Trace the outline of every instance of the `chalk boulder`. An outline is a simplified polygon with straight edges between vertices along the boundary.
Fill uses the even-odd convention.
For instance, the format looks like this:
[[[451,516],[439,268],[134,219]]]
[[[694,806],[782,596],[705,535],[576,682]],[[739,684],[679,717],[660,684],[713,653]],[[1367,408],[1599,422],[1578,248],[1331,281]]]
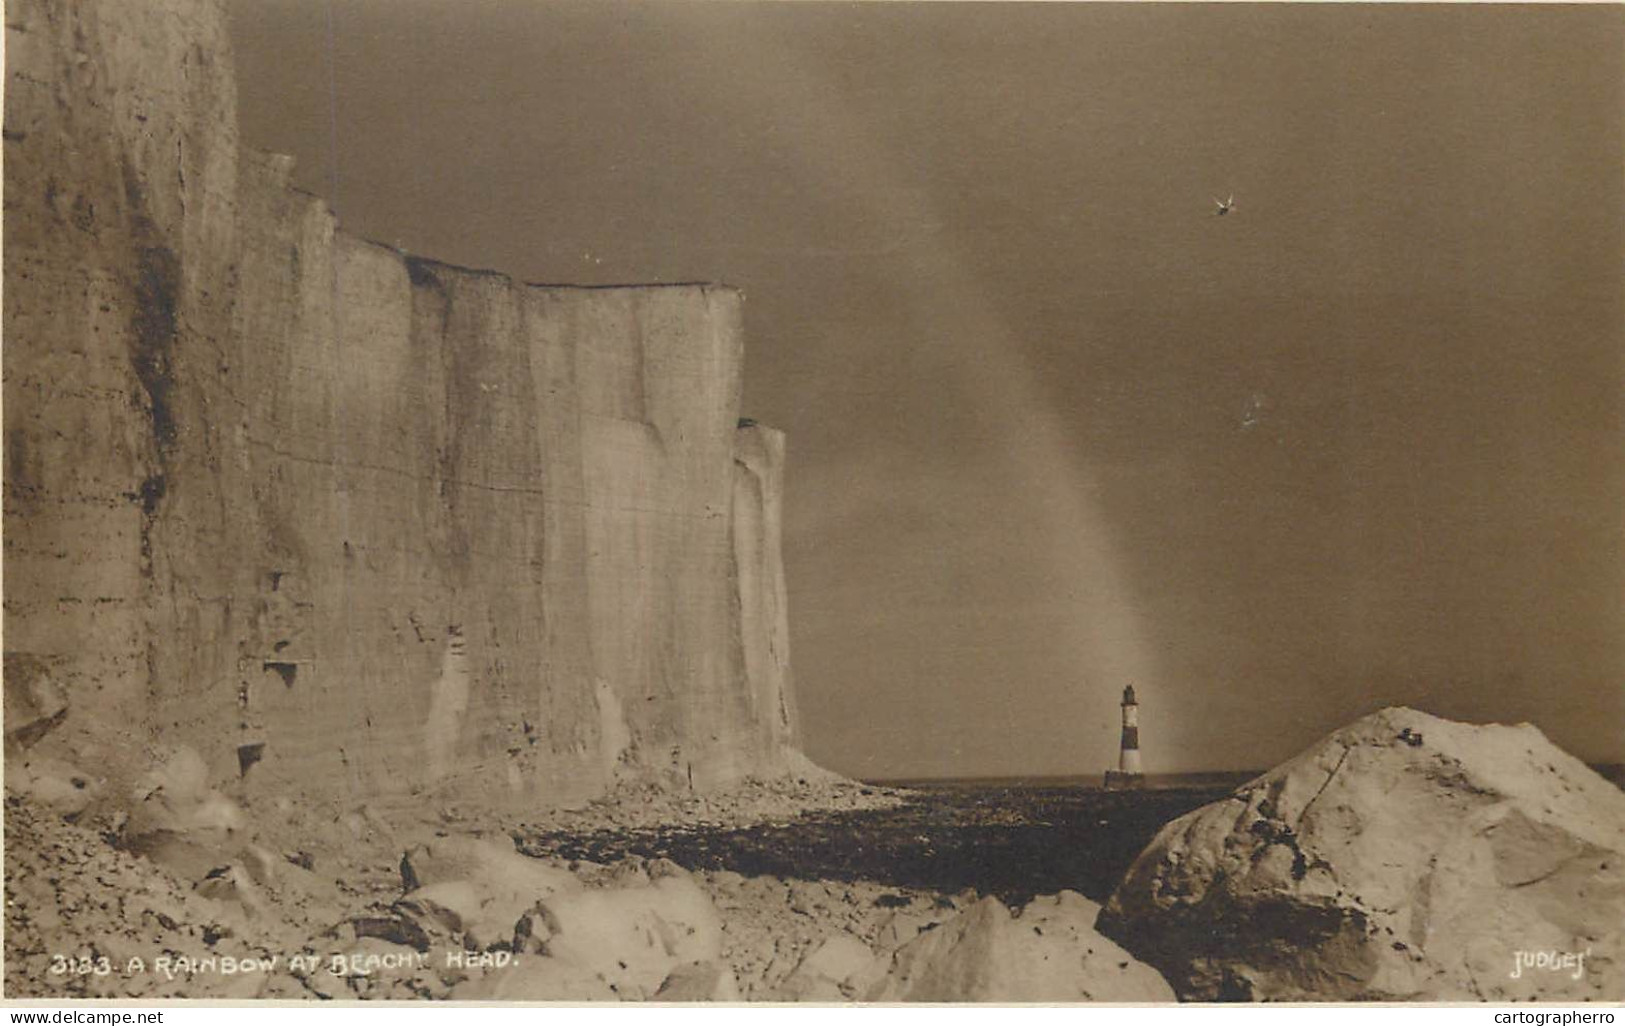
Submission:
[[[483,971],[453,985],[448,996],[458,1001],[556,1001],[565,1002],[614,1001],[621,998],[602,977],[588,968],[553,958],[521,958],[503,966]]]
[[[476,950],[511,944],[525,912],[542,899],[580,884],[566,868],[521,854],[507,837],[458,836],[443,837],[405,852],[400,865],[404,895],[393,910],[428,936],[450,934],[467,949]]]
[[[132,792],[121,845],[126,849],[149,858],[188,879],[201,880],[213,869],[237,856],[248,837],[248,821],[234,801],[210,785],[206,762],[194,749],[180,747],[168,751],[137,782]]]
[[[33,745],[62,722],[67,717],[68,707],[65,697],[53,681],[43,661],[27,654],[6,652],[4,656],[3,695],[4,735],[8,759]]]
[[[102,794],[104,782],[70,763],[34,752],[21,752],[6,759],[6,789],[26,796],[68,820],[75,820]]]
[[[548,957],[585,969],[605,981],[621,999],[645,1000],[654,997],[675,967],[689,963],[718,961],[722,948],[722,920],[709,898],[688,874],[677,872],[643,884],[566,891],[542,901],[531,917],[540,921],[535,931],[546,934],[545,951]]]
[[[988,896],[958,915],[918,935],[894,953],[887,974],[864,995],[871,1001],[977,1002],[1013,1003],[1102,1001],[1119,1002],[1170,1002],[1175,994],[1155,970],[1143,964],[1093,929],[1100,907],[1077,893],[1066,892],[1033,900],[1014,916],[1001,902]]]
[[[1101,917],[1101,929],[1163,973],[1183,998],[1197,1000],[1573,1000],[1625,998],[1625,794],[1550,742],[1533,726],[1472,726],[1396,707],[1361,719],[1219,801],[1167,825],[1131,868]]]
[[[737,981],[731,969],[716,963],[688,963],[671,970],[655,996],[655,1000],[665,1002],[739,1002],[741,997]]]
[[[454,986],[451,997],[461,1000],[733,1000],[738,987],[730,991],[731,973],[726,979],[696,967],[717,964],[722,952],[722,924],[715,907],[690,876],[677,868],[657,866],[653,879],[641,872],[614,874],[597,886],[589,886],[577,877],[518,914],[511,962],[501,950],[503,964]],[[449,905],[457,900],[443,884],[433,885]]]
[[[848,934],[838,934],[826,938],[810,949],[777,990],[776,999],[787,1001],[824,1002],[849,1000],[868,987],[884,973],[886,966],[864,942]]]

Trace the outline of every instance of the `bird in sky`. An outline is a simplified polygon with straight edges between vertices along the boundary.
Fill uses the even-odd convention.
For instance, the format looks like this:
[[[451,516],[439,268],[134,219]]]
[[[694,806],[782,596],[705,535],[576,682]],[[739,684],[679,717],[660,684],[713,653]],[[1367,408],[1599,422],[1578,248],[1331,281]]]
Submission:
[[[1234,197],[1232,193],[1227,199],[1221,201],[1216,197],[1213,198],[1217,208],[1216,212],[1216,216],[1223,216],[1229,213],[1234,207]]]

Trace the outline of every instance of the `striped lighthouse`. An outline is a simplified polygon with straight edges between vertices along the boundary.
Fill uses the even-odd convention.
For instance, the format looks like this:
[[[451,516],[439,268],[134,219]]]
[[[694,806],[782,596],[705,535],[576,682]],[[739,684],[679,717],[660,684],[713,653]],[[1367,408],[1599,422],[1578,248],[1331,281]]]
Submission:
[[[1121,703],[1122,713],[1122,725],[1119,764],[1119,772],[1126,777],[1136,777],[1142,775],[1138,728],[1138,706],[1133,685],[1125,687]]]

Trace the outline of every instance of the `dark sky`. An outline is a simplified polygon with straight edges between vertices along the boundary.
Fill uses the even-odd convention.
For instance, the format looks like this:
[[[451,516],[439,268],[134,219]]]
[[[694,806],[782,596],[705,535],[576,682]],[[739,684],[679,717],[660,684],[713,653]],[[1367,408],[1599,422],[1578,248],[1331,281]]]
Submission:
[[[795,670],[811,755],[838,770],[871,776],[1096,773],[1114,759],[1120,687],[1138,686],[1147,769],[1249,768],[1275,763],[1358,714],[1395,702],[1466,720],[1532,721],[1584,759],[1625,760],[1625,6],[680,3],[383,0],[233,0],[244,140],[299,158],[301,184],[329,198],[349,230],[453,262],[548,282],[726,281],[747,291],[746,413],[790,434],[786,537]],[[1212,198],[1234,193],[1234,214],[1216,218]]]

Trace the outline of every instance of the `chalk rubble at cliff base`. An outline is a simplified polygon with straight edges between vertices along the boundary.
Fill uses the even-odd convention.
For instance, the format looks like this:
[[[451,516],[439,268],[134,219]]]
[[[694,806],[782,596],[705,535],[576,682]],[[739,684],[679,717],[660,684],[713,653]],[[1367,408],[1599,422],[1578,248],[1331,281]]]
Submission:
[[[1620,1000],[1625,997],[1625,794],[1529,726],[1469,726],[1399,707],[1360,719],[1221,800],[1168,824],[1130,870],[1101,917],[1101,929],[1139,957],[1160,969],[1184,999]]]

